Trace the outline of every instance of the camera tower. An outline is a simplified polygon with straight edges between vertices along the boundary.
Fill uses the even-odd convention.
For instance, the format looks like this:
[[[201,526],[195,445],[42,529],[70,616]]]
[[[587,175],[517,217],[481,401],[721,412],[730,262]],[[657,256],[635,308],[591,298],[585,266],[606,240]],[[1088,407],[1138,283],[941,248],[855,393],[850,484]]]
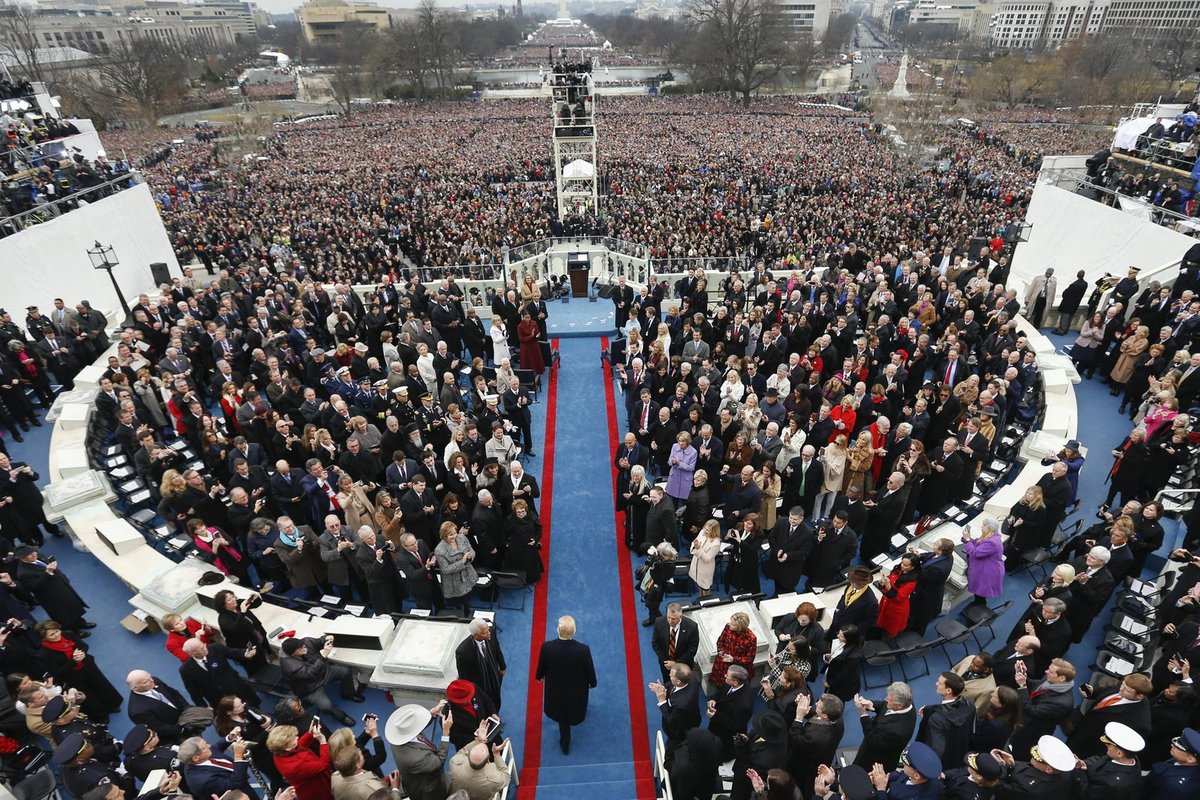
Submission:
[[[598,210],[597,142],[595,121],[596,101],[590,63],[567,63],[564,57],[554,64],[551,79],[553,122],[552,132],[555,168],[557,211],[560,221],[569,215],[597,214]]]

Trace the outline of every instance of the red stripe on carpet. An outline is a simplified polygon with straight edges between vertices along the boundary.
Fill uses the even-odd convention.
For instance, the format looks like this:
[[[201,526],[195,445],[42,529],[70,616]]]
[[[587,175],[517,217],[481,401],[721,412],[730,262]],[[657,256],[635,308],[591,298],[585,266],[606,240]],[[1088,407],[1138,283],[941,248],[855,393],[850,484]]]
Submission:
[[[558,369],[552,368],[549,372],[546,397],[546,424],[542,455],[541,510],[543,556],[546,572],[536,586],[534,594],[529,653],[530,657],[527,692],[526,719],[524,738],[524,763],[520,768],[520,782],[517,796],[519,800],[534,800],[537,788],[542,745],[543,699],[541,684],[535,678],[538,654],[546,637],[552,518],[557,389]],[[554,339],[551,344],[557,350],[560,340]]]
[[[632,748],[634,764],[634,774],[638,795],[641,800],[653,800],[657,794],[653,772],[648,731],[639,639],[639,618],[632,576],[632,562],[630,552],[624,543],[624,512],[617,510],[615,514],[615,537],[613,541],[617,554],[628,698],[632,731]],[[615,457],[620,442],[612,366],[604,361],[605,395],[609,436],[610,464]],[[607,349],[609,341],[608,337],[601,337],[601,349]],[[616,463],[612,466],[613,488],[615,492]]]

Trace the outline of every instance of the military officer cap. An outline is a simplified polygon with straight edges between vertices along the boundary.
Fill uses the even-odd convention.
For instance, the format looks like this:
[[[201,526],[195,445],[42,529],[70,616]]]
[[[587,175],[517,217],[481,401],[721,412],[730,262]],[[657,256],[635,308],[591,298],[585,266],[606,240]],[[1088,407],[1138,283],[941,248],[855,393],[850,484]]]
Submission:
[[[965,761],[967,765],[981,776],[984,780],[998,780],[1002,775],[1002,771],[1001,766],[994,756],[987,752],[972,752],[967,755]]]
[[[151,735],[149,730],[145,725],[139,724],[132,727],[123,739],[123,748],[126,753],[133,754],[138,753],[145,745]]]
[[[52,723],[62,718],[67,712],[69,708],[67,701],[60,695],[52,698],[44,705],[42,712],[42,717],[45,722]]]
[[[65,738],[54,750],[52,758],[53,763],[60,766],[67,764],[76,758],[87,744],[81,733],[72,733]]]
[[[1145,749],[1145,741],[1142,736],[1125,724],[1117,722],[1110,722],[1105,725],[1104,733],[1101,737],[1101,741],[1106,744],[1112,744],[1127,753],[1137,753]]]
[[[1032,756],[1060,772],[1071,772],[1075,767],[1076,758],[1064,741],[1049,735],[1044,735],[1039,738],[1036,746],[1031,752]]]
[[[915,742],[907,748],[907,761],[919,775],[929,780],[937,779],[942,772],[941,761],[937,754],[926,744],[919,742]]]
[[[866,800],[874,794],[875,790],[865,769],[856,765],[850,765],[841,769],[838,776],[838,780],[841,791],[848,800]]]

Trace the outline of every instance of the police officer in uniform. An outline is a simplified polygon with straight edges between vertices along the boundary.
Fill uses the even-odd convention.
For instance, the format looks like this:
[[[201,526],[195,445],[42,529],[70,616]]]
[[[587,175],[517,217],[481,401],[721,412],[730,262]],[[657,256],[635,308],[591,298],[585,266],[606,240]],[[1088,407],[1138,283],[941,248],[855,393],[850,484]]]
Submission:
[[[91,720],[75,705],[60,695],[50,699],[43,708],[42,720],[51,725],[51,737],[56,744],[60,744],[75,733],[84,737],[92,749],[94,757],[99,761],[116,765],[120,763],[121,746],[113,737],[107,726]]]
[[[1169,753],[1171,758],[1153,765],[1144,782],[1145,795],[1156,800],[1193,800],[1200,795],[1200,732],[1192,728],[1185,728],[1180,736],[1172,740]]]
[[[141,724],[137,724],[132,727],[123,739],[124,761],[126,770],[140,782],[144,782],[149,774],[155,770],[169,771],[178,768],[177,754],[175,749],[162,745],[158,736],[154,731]]]
[[[1017,762],[1011,753],[996,749],[990,754],[1002,763],[1003,775],[994,795],[999,800],[1060,800],[1070,796],[1072,785],[1071,773],[1075,768],[1076,758],[1064,742],[1050,735],[1042,735],[1030,750],[1031,761],[1027,762]]]
[[[875,764],[869,774],[870,779],[876,790],[875,800],[938,800],[941,796],[942,786],[941,778],[942,766],[939,756],[926,744],[914,741],[902,755],[898,769],[888,774],[881,764]]]
[[[52,758],[53,763],[61,767],[61,776],[62,784],[73,797],[80,798],[89,790],[103,783],[117,784],[124,793],[126,800],[136,797],[135,783],[131,775],[119,773],[115,766],[95,759],[92,745],[79,733],[72,733],[60,742],[55,749]]]
[[[965,758],[963,767],[945,771],[943,778],[945,800],[991,800],[995,795],[996,789],[1003,774],[1002,764],[988,752],[969,752]]]
[[[1077,758],[1073,778],[1076,790],[1075,797],[1081,800],[1138,800],[1142,787],[1141,767],[1137,756],[1146,746],[1142,736],[1125,724],[1117,722],[1108,722],[1100,739],[1106,747],[1106,755],[1094,756],[1085,760]]]

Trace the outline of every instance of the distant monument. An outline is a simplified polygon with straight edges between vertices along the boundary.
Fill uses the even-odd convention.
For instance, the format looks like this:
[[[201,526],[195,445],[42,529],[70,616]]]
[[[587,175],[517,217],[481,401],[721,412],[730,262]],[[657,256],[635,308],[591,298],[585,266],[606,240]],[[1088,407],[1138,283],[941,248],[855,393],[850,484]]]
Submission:
[[[889,97],[897,99],[910,99],[911,95],[907,87],[908,56],[905,52],[900,63],[896,81],[889,93]]]
[[[567,9],[566,0],[559,0],[557,16],[552,22],[560,24],[569,24],[573,21]]]

